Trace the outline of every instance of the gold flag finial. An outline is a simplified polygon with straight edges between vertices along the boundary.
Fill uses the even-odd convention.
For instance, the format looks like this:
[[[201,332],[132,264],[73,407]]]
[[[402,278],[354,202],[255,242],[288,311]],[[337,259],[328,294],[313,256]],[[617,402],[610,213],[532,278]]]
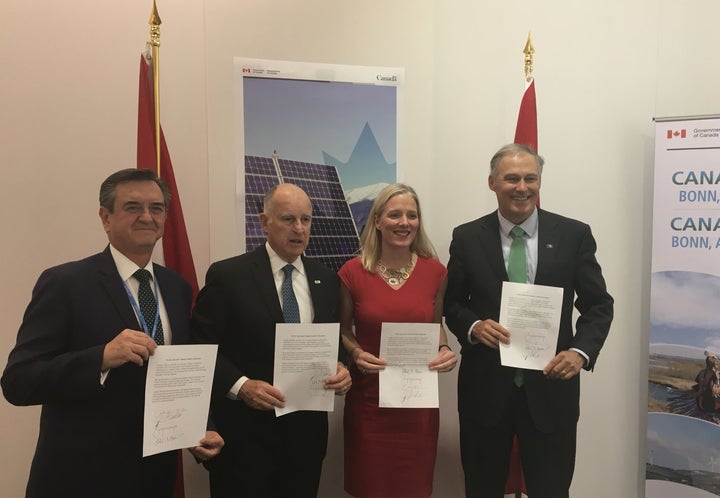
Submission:
[[[162,22],[159,16],[155,0],[153,0],[153,6],[151,14],[148,23],[151,26],[150,31],[150,40],[151,41],[147,42],[153,46],[160,46],[160,26]]]
[[[160,63],[159,58],[160,36],[160,28],[161,20],[158,13],[155,0],[153,0],[153,8],[148,23],[150,26],[150,39],[147,44],[151,50],[151,54],[153,83],[155,138],[156,166],[157,177],[161,177],[161,141],[159,79],[159,69]]]
[[[525,69],[525,78],[528,83],[532,81],[533,77],[533,58],[535,51],[532,41],[530,32],[529,32],[526,44],[523,51],[524,55]]]

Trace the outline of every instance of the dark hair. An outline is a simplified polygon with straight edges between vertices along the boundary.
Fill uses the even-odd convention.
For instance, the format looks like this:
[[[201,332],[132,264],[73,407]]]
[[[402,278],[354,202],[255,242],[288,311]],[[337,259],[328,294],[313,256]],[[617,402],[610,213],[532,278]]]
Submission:
[[[542,156],[538,155],[534,149],[526,145],[522,144],[512,143],[504,146],[497,151],[490,161],[490,175],[495,178],[497,176],[497,172],[500,161],[505,157],[510,156],[516,156],[524,154],[529,154],[535,158],[538,170],[538,174],[542,175],[544,160]]]
[[[108,212],[113,213],[117,185],[130,182],[138,182],[151,181],[156,183],[162,191],[165,207],[168,208],[171,198],[170,193],[166,183],[162,179],[158,178],[154,170],[150,169],[140,169],[128,168],[116,172],[112,174],[103,181],[100,188],[99,197],[100,206],[106,208]]]

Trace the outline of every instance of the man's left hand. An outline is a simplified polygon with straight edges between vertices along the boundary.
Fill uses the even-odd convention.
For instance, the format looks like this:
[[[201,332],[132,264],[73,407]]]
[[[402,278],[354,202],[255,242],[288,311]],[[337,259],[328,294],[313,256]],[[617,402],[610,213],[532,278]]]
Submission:
[[[208,461],[218,455],[224,445],[224,439],[215,431],[206,431],[206,436],[200,440],[199,445],[188,449],[193,456],[200,462]]]
[[[543,370],[544,375],[549,379],[558,380],[568,380],[578,374],[585,364],[585,360],[578,352],[570,350],[565,350],[557,354],[546,366]]]
[[[348,392],[352,384],[352,380],[349,372],[343,363],[339,362],[338,361],[336,374],[325,379],[324,388],[334,390],[336,395],[343,395]]]

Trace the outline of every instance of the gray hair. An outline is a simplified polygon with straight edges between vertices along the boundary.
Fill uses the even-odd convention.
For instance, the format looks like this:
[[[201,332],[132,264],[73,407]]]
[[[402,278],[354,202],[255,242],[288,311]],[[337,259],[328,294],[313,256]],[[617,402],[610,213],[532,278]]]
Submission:
[[[490,162],[490,175],[494,178],[496,178],[500,161],[505,157],[512,156],[516,156],[524,154],[528,154],[534,157],[536,161],[539,175],[542,175],[544,160],[542,156],[538,155],[534,149],[526,145],[513,143],[502,147],[495,153]]]

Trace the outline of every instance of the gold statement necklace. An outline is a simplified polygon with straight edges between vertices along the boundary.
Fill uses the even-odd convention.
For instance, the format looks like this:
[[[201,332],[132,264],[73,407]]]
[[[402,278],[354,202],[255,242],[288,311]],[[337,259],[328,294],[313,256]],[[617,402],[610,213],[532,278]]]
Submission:
[[[410,261],[403,267],[399,269],[394,269],[388,268],[386,264],[379,259],[377,263],[378,271],[381,277],[390,285],[400,285],[409,278],[411,270],[414,266],[412,255],[411,256]]]

